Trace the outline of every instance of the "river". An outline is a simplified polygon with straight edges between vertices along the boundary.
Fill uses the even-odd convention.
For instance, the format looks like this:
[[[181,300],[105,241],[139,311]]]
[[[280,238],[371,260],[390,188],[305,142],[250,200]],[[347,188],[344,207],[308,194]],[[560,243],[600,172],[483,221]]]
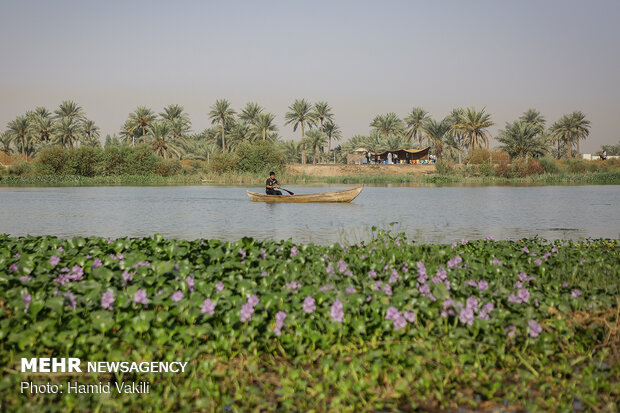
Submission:
[[[421,242],[438,242],[447,243],[459,240],[492,237],[496,239],[514,239],[537,236],[549,239],[620,238],[620,186],[615,185],[589,186],[486,186],[472,187],[454,186],[430,187],[367,186],[351,204],[277,204],[250,202],[243,187],[205,186],[124,187],[116,186],[80,187],[0,187],[0,232],[15,236],[32,235],[128,237],[141,237],[159,233],[166,237],[187,239],[206,238],[233,240],[246,236],[262,239],[292,239],[297,242],[331,243],[340,241],[351,243],[370,238],[372,226],[406,233],[408,238]],[[323,187],[297,186],[286,187],[296,193],[307,193],[341,189],[348,186],[332,185]]]

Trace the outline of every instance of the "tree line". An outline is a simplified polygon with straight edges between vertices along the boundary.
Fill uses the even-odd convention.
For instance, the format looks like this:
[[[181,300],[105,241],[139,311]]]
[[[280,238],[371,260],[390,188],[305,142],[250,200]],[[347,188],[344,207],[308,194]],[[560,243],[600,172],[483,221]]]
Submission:
[[[213,154],[235,152],[241,144],[263,142],[275,145],[284,154],[287,161],[306,163],[309,153],[314,163],[343,161],[351,151],[361,148],[376,152],[406,148],[420,148],[428,146],[438,158],[462,162],[463,156],[477,148],[488,148],[491,136],[488,129],[495,124],[485,109],[455,108],[441,120],[434,119],[422,107],[415,107],[402,119],[394,112],[377,115],[369,124],[369,135],[356,135],[340,145],[332,147],[333,142],[342,140],[341,128],[336,124],[333,109],[327,102],[320,101],[313,104],[304,99],[297,99],[289,106],[284,118],[284,123],[300,134],[300,141],[283,141],[275,123],[276,115],[267,111],[257,103],[250,102],[237,112],[227,99],[218,99],[206,114],[212,125],[198,133],[192,132],[192,122],[182,105],[170,104],[158,113],[147,107],[140,106],[130,113],[117,134],[105,136],[105,146],[135,145],[142,143],[150,146],[155,154],[164,159],[208,160]],[[53,113],[41,106],[9,122],[5,131],[0,134],[0,149],[8,154],[19,153],[28,160],[45,148],[60,146],[68,149],[80,146],[100,146],[100,127],[86,117],[84,110],[75,102],[66,100]],[[496,138],[502,148],[513,157],[538,157],[550,154],[558,158],[574,156],[579,153],[579,141],[588,137],[591,123],[580,110],[564,115],[547,128],[545,118],[536,109],[529,109],[516,120],[505,125]]]

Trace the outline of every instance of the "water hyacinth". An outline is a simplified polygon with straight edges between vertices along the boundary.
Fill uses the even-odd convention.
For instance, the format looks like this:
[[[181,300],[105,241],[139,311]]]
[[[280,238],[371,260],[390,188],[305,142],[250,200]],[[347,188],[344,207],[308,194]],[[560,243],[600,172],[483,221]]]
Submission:
[[[581,293],[578,289],[574,289],[573,291],[572,289],[571,296],[573,298],[578,298],[580,295],[581,297]]]
[[[330,311],[330,315],[333,321],[338,322],[342,322],[344,319],[344,312],[343,307],[344,309],[342,302],[339,300],[335,300],[331,307]]]
[[[540,266],[542,264],[542,260],[541,259],[537,259],[533,262],[538,266]]]
[[[177,302],[181,301],[184,297],[184,295],[181,290],[177,290],[172,294],[171,299],[173,302]]]
[[[219,292],[223,291],[225,287],[224,288],[224,284],[221,281],[216,284],[216,290]]]
[[[268,272],[264,271],[262,272],[261,273],[261,277],[267,277],[269,275]]]
[[[345,293],[353,294],[357,292],[357,290],[352,286],[348,286],[345,291],[347,292]]]
[[[518,290],[517,296],[521,301],[522,302],[528,302],[530,297],[530,294],[528,290],[524,288]]]
[[[407,310],[403,312],[403,314],[404,318],[410,323],[415,323],[417,318],[415,313],[411,311]]]
[[[243,260],[246,256],[246,252],[242,249],[240,248],[238,251],[238,252],[240,255]]]
[[[13,263],[9,268],[10,272],[14,273],[18,271],[18,268],[17,263]]]
[[[315,299],[311,296],[308,296],[304,299],[303,304],[303,311],[308,314],[309,314],[313,313],[316,309]]]
[[[494,257],[492,261],[493,266],[494,265],[501,266],[503,265],[502,261],[501,261],[495,257]]]
[[[54,267],[56,267],[60,261],[60,258],[58,256],[54,255],[49,260],[51,266]]]
[[[347,265],[343,260],[339,260],[337,264],[339,272],[342,273],[344,273],[347,269]]]
[[[76,297],[73,293],[69,292],[65,292],[63,295],[63,297],[67,298],[68,300],[67,306],[71,309],[75,309],[77,305],[77,301]]]
[[[188,289],[190,293],[193,292],[195,285],[195,281],[193,277],[188,276],[187,278],[186,276],[186,281],[188,288]]]
[[[281,334],[281,330],[284,325],[284,320],[285,320],[287,316],[286,312],[282,311],[279,311],[275,316],[276,322],[276,326],[274,330],[275,334],[278,336],[282,335]]]
[[[138,289],[134,294],[133,299],[134,302],[138,304],[147,304],[148,302],[146,291],[142,289]]]
[[[477,288],[482,292],[487,290],[489,286],[487,282],[483,280],[482,280],[478,282]]]
[[[299,251],[294,245],[291,249],[290,253],[290,257],[293,258],[298,254]]]
[[[323,292],[335,289],[332,283],[330,283],[328,284],[323,286],[319,288],[319,291]]]
[[[254,306],[253,306],[248,302],[246,302],[242,307],[240,313],[240,318],[241,322],[246,322],[250,320],[251,320],[252,315],[254,312]]]
[[[102,262],[99,258],[95,258],[93,262],[92,267],[93,269],[98,268],[102,266]]]
[[[266,258],[266,250],[264,248],[260,248],[259,253],[259,255],[260,259],[265,260]]]
[[[253,307],[257,305],[259,303],[260,299],[255,295],[250,295],[252,296],[248,297],[247,302]]]
[[[32,295],[29,293],[25,293],[22,297],[23,300],[25,304],[25,311],[27,311],[32,300]]]
[[[301,283],[297,281],[292,281],[290,282],[285,284],[285,287],[290,288],[294,292],[298,291],[296,290],[301,287]]]
[[[375,270],[371,270],[368,272],[368,276],[372,278],[376,278],[377,276],[377,272]]]
[[[215,304],[208,298],[203,301],[203,303],[201,307],[201,311],[203,314],[207,314],[209,316],[213,316],[215,313]]]
[[[417,279],[420,284],[422,284],[426,283],[427,279],[427,272],[425,267],[423,263],[420,261],[421,262],[417,262],[418,274],[418,279]]]
[[[107,291],[103,293],[101,301],[101,308],[104,310],[111,310],[113,309],[113,305],[115,301],[115,298],[113,293],[109,291]]]
[[[539,335],[542,331],[542,327],[534,320],[530,320],[528,321],[529,333],[530,337],[535,338],[539,336]]]
[[[461,262],[462,264],[462,258],[459,256],[461,255],[458,255],[448,261],[447,263],[447,267],[450,269],[456,268],[457,266],[460,267]]]
[[[393,294],[391,286],[388,284],[384,284],[383,287],[383,291],[384,291],[386,295],[391,296]]]
[[[20,279],[20,281],[24,283],[32,280],[32,277],[28,276],[21,276]]]
[[[326,273],[330,276],[336,275],[335,274],[334,267],[330,264],[326,267]]]
[[[461,309],[459,316],[459,321],[464,324],[470,325],[470,327],[473,323],[475,318],[473,309],[467,306],[466,307]]]
[[[125,284],[128,282],[133,280],[133,273],[127,272],[129,271],[125,271],[122,273],[122,277]]]

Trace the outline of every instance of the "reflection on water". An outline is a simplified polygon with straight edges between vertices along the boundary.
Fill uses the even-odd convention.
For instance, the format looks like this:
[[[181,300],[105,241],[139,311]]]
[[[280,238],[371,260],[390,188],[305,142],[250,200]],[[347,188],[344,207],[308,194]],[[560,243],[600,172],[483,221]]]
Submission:
[[[514,187],[487,186],[477,187],[408,187],[396,186],[368,187],[350,204],[275,204],[250,202],[243,187],[201,186],[167,186],[163,187],[71,187],[49,188],[0,188],[0,232],[16,236],[31,235],[140,237],[160,233],[167,237],[191,239],[198,238],[213,238],[232,240],[247,236],[263,239],[292,239],[297,242],[330,243],[340,241],[354,242],[370,238],[372,226],[405,232],[409,238],[422,242],[450,242],[464,238],[473,239],[492,236],[496,239],[515,239],[538,236],[549,239],[590,237],[620,238],[620,186],[548,186]],[[299,194],[326,190],[326,188],[292,186],[287,188]],[[329,189],[341,189],[346,186],[337,185]]]

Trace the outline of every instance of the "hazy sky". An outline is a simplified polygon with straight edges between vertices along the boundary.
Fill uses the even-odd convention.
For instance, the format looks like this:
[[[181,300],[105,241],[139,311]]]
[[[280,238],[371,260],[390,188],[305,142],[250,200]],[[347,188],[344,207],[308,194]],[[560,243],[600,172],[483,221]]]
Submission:
[[[209,126],[207,112],[217,98],[228,98],[238,111],[249,101],[255,101],[277,115],[281,135],[286,139],[300,136],[282,123],[287,107],[297,98],[329,101],[345,137],[367,133],[374,115],[392,111],[404,117],[414,106],[422,106],[436,118],[443,118],[454,106],[486,107],[496,124],[492,135],[531,106],[541,111],[549,123],[574,110],[583,110],[592,122],[591,137],[580,146],[587,153],[619,141],[620,87],[620,0],[600,1],[306,1],[36,1],[0,0],[0,126],[40,104],[52,110],[64,99],[76,100],[102,129],[102,136],[117,132],[127,117],[139,104],[160,111],[166,104],[179,103],[189,112],[195,132]]]

